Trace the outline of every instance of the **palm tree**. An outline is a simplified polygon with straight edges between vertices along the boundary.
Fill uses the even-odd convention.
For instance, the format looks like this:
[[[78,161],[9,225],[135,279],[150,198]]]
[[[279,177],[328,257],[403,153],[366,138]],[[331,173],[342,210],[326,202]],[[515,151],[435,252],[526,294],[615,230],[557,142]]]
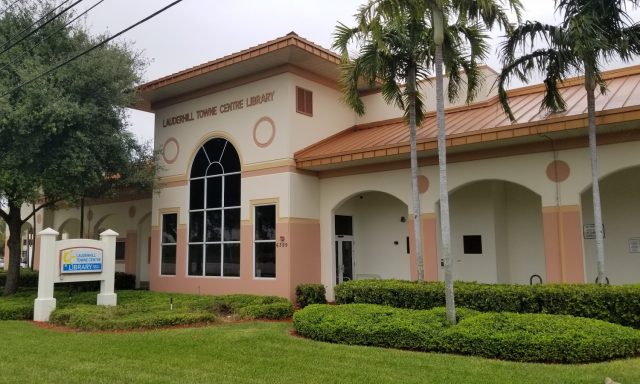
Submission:
[[[578,73],[584,73],[584,85],[587,97],[588,131],[591,166],[594,218],[596,237],[597,273],[596,283],[604,284],[606,279],[604,261],[603,233],[597,162],[595,110],[595,91],[597,87],[601,93],[606,92],[606,83],[600,76],[602,65],[615,57],[626,61],[640,53],[640,25],[632,22],[626,10],[628,4],[635,8],[640,5],[640,0],[555,0],[556,12],[563,14],[563,21],[557,26],[534,22],[526,22],[511,32],[501,48],[501,55],[504,66],[498,79],[499,97],[505,111],[511,120],[515,120],[508,103],[506,88],[511,77],[515,77],[526,83],[530,72],[536,70],[545,74],[545,94],[540,108],[555,112],[565,110],[565,103],[558,89],[558,82],[562,82],[566,77]],[[540,43],[539,47],[534,46],[534,42]],[[526,52],[518,57],[520,51]]]
[[[425,114],[422,97],[417,84],[428,76],[435,67],[440,86],[443,82],[442,65],[446,66],[449,79],[448,96],[451,101],[457,99],[460,87],[466,81],[467,103],[473,99],[480,85],[478,61],[484,58],[488,51],[484,29],[476,23],[469,23],[469,18],[461,17],[455,23],[438,26],[441,33],[439,70],[434,59],[437,47],[434,43],[435,26],[422,2],[386,0],[372,1],[360,8],[357,16],[358,26],[353,29],[340,24],[337,28],[333,47],[340,50],[343,56],[342,73],[342,82],[345,94],[344,101],[359,114],[364,114],[364,105],[359,96],[359,81],[365,81],[373,85],[380,81],[382,94],[387,103],[394,103],[404,111],[409,123],[410,135],[413,215],[416,244],[416,261],[419,283],[424,280],[419,194],[417,184],[418,169],[416,146],[416,126],[422,122]],[[455,323],[455,311],[453,297],[452,275],[450,271],[444,275],[450,281],[447,297],[447,307],[451,309],[450,322]],[[441,168],[441,181],[444,173],[444,184],[445,198],[440,207],[446,209],[446,221],[440,220],[444,232],[449,233],[448,216],[448,201],[446,191],[446,168]],[[353,59],[349,56],[348,47],[353,41],[359,48],[358,55]],[[450,255],[450,234],[442,244],[447,250],[444,255]],[[402,88],[400,82],[407,84]],[[464,80],[461,73],[466,75]]]
[[[430,58],[432,67],[435,67],[436,91],[436,113],[438,133],[439,184],[440,194],[441,257],[444,261],[445,293],[448,320],[452,325],[456,322],[451,255],[451,242],[446,163],[446,130],[444,116],[444,105],[443,64],[447,65],[448,58],[445,48],[447,44],[447,31],[449,19],[457,19],[457,25],[466,25],[470,22],[475,23],[475,28],[493,29],[494,24],[509,31],[511,27],[505,8],[501,4],[507,4],[520,21],[522,6],[519,0],[371,0],[367,6],[363,6],[359,11],[360,27],[364,32],[370,27],[374,31],[379,28],[375,22],[367,27],[367,20],[385,19],[390,20],[397,17],[403,10],[415,19],[431,26],[432,33],[428,41],[434,45]],[[468,87],[468,102],[474,95],[475,89],[470,76]],[[472,61],[481,56],[479,51],[473,51],[477,45],[470,44]],[[450,100],[456,93],[450,80],[448,92]],[[455,76],[449,67],[448,76]],[[413,197],[415,202],[417,193],[414,188]],[[420,239],[420,234],[416,232],[416,239]]]

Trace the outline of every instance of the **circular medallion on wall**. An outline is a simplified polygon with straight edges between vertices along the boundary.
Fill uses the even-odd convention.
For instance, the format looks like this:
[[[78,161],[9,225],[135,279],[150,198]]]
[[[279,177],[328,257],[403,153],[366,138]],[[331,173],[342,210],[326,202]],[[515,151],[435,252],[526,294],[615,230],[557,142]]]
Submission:
[[[549,179],[554,182],[562,182],[568,179],[570,173],[570,169],[569,165],[565,162],[561,160],[557,160],[550,162],[546,169],[546,174]]]
[[[427,177],[423,175],[419,175],[417,179],[418,185],[418,190],[420,194],[423,194],[428,190],[429,186],[429,181]]]
[[[270,118],[265,116],[266,117],[262,117],[255,123],[253,131],[253,138],[254,142],[258,147],[263,148],[267,147],[271,144],[275,137],[276,129],[274,121]]]
[[[129,217],[131,218],[135,217],[136,211],[136,207],[134,206],[130,206],[128,212]]]
[[[175,138],[171,137],[165,141],[162,151],[162,156],[164,160],[168,165],[174,163],[178,156],[179,152],[179,146],[178,142]]]

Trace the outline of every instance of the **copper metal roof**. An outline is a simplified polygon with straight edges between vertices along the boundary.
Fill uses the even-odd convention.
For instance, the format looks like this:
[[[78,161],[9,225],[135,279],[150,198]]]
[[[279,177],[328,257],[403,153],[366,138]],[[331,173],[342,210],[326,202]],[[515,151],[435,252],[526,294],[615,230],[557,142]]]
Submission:
[[[539,85],[516,89],[509,92],[509,100],[517,122],[512,124],[504,113],[496,97],[484,102],[447,110],[445,116],[447,135],[447,146],[451,147],[527,136],[586,127],[586,96],[581,77],[565,81],[561,90],[567,105],[567,110],[559,113],[550,113],[539,110],[544,91],[544,85]],[[409,152],[409,132],[407,124],[401,118],[352,127],[296,153],[295,158],[298,168],[313,169],[334,164],[405,154]],[[604,78],[607,79],[608,89],[605,95],[596,95],[597,124],[604,124],[640,119],[640,65],[603,73]],[[417,130],[418,152],[437,148],[437,131],[435,114],[430,113]]]

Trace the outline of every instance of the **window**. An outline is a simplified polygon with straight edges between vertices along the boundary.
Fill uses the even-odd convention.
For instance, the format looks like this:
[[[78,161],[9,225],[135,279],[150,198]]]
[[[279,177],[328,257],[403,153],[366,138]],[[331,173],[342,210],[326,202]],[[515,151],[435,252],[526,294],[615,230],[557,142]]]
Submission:
[[[118,261],[124,261],[125,259],[125,252],[126,248],[125,244],[126,244],[124,240],[117,240],[116,243],[115,256],[115,260]]]
[[[177,213],[162,214],[162,226],[161,249],[161,275],[176,275],[176,249],[177,227]]]
[[[482,244],[481,235],[463,235],[463,248],[464,254],[482,254]]]
[[[299,113],[311,116],[313,115],[313,111],[312,92],[308,90],[298,87],[296,87],[296,111]]]
[[[276,209],[275,205],[262,205],[255,207],[254,213],[254,273],[255,277],[268,278],[276,278]]]
[[[190,179],[189,240],[187,273],[192,276],[225,276],[238,277],[240,273],[240,195],[241,181],[239,157],[234,147],[226,139],[216,138],[204,144],[197,153],[192,164]]]

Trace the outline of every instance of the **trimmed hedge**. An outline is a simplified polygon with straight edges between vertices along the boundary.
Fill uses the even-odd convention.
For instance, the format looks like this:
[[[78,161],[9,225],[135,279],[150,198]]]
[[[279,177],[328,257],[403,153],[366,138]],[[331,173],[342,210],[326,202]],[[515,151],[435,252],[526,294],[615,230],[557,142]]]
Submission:
[[[287,302],[278,302],[274,303],[255,305],[250,305],[239,309],[238,314],[241,318],[253,320],[255,319],[276,320],[280,320],[289,318],[294,314],[293,306]]]
[[[640,285],[611,286],[591,284],[516,285],[471,283],[467,282],[455,282],[455,299],[457,307],[463,307],[488,312],[541,313],[569,315],[597,319],[613,323],[640,328]],[[337,286],[335,290],[336,302],[340,304],[357,303],[365,303],[385,305],[401,308],[428,309],[445,305],[444,286],[440,281],[421,284],[409,281],[393,280],[359,280],[346,282]]]
[[[203,311],[157,310],[144,310],[135,305],[121,305],[109,307],[82,304],[54,310],[50,317],[50,323],[74,328],[87,331],[106,330],[124,330],[157,328],[178,325],[215,322],[217,318],[215,314]]]
[[[236,314],[243,308],[251,306],[259,306],[268,305],[276,303],[290,305],[288,301],[284,298],[276,296],[261,296],[245,294],[229,294],[231,295],[214,296],[209,298],[211,299],[210,310],[221,315],[227,315]]]
[[[326,293],[325,286],[321,284],[301,284],[296,287],[296,304],[298,308],[303,308],[311,304],[326,304]]]
[[[598,320],[564,316],[538,314],[482,313],[462,308],[458,310],[459,322],[454,326],[448,326],[444,307],[427,310],[414,310],[367,304],[350,304],[341,306],[312,305],[294,314],[294,326],[300,335],[316,340],[339,343],[463,354],[518,361],[535,362],[577,363],[601,361],[624,357],[640,355],[640,331]]]
[[[135,289],[135,284],[136,276],[134,275],[121,272],[115,272],[114,281],[115,290],[130,290]],[[22,288],[37,288],[38,284],[38,271],[33,271],[29,269],[21,269],[20,274],[19,286]],[[90,282],[80,282],[58,283],[55,285],[54,289],[60,287],[69,287],[78,291],[98,291],[100,286],[100,281],[92,281]],[[4,287],[6,280],[6,271],[0,271],[0,287]]]

